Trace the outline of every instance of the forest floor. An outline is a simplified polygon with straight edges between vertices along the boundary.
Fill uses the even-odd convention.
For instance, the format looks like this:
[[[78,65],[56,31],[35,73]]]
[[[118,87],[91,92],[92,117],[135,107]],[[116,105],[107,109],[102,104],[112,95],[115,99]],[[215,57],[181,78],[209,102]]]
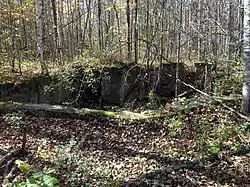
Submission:
[[[168,186],[250,186],[250,138],[249,125],[237,116],[219,106],[213,105],[189,111],[177,111],[160,119],[141,120],[117,119],[105,117],[87,117],[83,119],[59,118],[26,116],[22,118],[28,129],[27,150],[27,155],[19,158],[40,171],[44,169],[50,169],[60,181],[61,186]],[[0,114],[0,148],[8,152],[21,146],[21,136],[17,136],[11,128],[12,121],[11,114]],[[16,170],[15,177],[24,178],[23,174]],[[0,184],[3,179],[4,174],[0,174]]]
[[[0,82],[1,84],[12,83],[21,83],[32,79],[40,75],[41,75],[41,70],[39,62],[34,61],[32,62],[22,62],[21,67],[21,72],[18,66],[13,69],[11,66],[7,65],[1,65],[0,68]],[[60,69],[52,64],[48,64],[48,69],[50,74],[52,74],[59,71],[59,70]]]

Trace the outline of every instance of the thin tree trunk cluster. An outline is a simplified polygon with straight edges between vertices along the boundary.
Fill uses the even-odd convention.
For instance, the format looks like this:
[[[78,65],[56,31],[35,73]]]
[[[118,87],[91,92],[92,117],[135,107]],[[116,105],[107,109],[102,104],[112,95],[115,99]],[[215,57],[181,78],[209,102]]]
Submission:
[[[186,62],[200,62],[213,63],[216,67],[219,62],[226,62],[229,71],[231,64],[241,56],[242,48],[244,8],[242,0],[227,0],[223,1],[213,0],[161,0],[157,1],[149,0],[42,0],[36,0],[34,5],[33,1],[29,0],[2,0],[0,4],[0,53],[2,61],[6,61],[15,67],[15,62],[19,59],[39,60],[43,71],[46,72],[46,63],[53,61],[60,65],[87,51],[93,51],[105,56],[114,56],[137,63],[143,63],[148,67],[156,63],[163,63],[171,61]]]

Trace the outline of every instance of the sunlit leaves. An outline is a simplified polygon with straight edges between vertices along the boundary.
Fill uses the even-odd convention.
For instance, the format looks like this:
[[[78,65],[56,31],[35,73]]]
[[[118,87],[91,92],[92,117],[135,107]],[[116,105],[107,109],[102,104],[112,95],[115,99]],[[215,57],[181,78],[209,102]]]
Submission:
[[[34,168],[30,165],[21,160],[16,160],[15,163],[17,166],[19,170],[20,168],[21,172],[22,172],[26,175],[30,173],[35,171]]]

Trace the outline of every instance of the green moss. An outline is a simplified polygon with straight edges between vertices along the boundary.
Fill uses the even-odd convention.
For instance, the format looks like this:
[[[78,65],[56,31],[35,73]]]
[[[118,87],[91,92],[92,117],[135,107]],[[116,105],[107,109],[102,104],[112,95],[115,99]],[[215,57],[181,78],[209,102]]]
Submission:
[[[110,111],[103,111],[104,116],[109,117],[114,117],[118,115],[114,112]]]
[[[81,110],[80,114],[85,115],[93,115],[98,116],[111,117],[115,117],[118,115],[114,112],[110,111],[97,110],[93,109],[86,109],[82,111]]]
[[[52,105],[43,104],[39,105],[35,104],[27,104],[9,101],[5,102],[0,102],[0,108],[6,108],[19,109],[32,108],[33,105],[35,109],[36,108],[39,108],[39,110],[51,111],[56,112],[63,112],[65,111],[70,114],[76,114],[84,116],[85,115],[96,116],[100,116],[112,118],[132,119],[137,120],[145,120],[157,118],[161,117],[161,115],[159,114],[145,115],[147,114],[136,113],[128,111],[122,111],[118,112],[110,111],[99,110],[91,109],[80,109],[69,107],[56,106]]]
[[[0,108],[9,107],[13,107],[22,106],[22,103],[15,102],[9,101],[5,101],[7,102],[0,102]]]

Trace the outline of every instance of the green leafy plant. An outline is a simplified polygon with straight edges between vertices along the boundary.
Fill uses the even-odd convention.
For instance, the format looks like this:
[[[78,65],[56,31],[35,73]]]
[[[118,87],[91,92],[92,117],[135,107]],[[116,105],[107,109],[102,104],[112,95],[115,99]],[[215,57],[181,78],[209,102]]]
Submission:
[[[55,172],[64,179],[64,183],[73,187],[82,186],[92,186],[92,184],[98,182],[98,186],[118,186],[123,182],[123,177],[115,179],[110,178],[110,170],[106,169],[106,167],[99,165],[91,165],[88,158],[82,155],[80,151],[79,151],[85,142],[74,137],[72,137],[67,143],[63,145],[56,145],[53,151],[54,153],[49,155],[51,157],[45,158],[50,160],[54,165]]]
[[[180,97],[182,98],[175,98],[172,103],[172,105],[178,105],[176,106],[180,105],[183,109],[182,111],[186,114],[188,114],[195,109],[197,109],[198,105],[198,102],[196,101],[192,101],[185,97]]]
[[[150,108],[154,109],[158,107],[159,105],[159,100],[155,92],[153,91],[155,90],[150,90],[150,92],[148,94],[148,101],[147,106]]]
[[[218,154],[220,152],[221,148],[220,143],[219,144],[218,140],[215,140],[211,139],[213,140],[208,140],[207,143],[207,152],[211,154]]]
[[[25,149],[27,138],[27,129],[25,119],[25,115],[24,111],[19,110],[18,112],[7,115],[4,117],[5,121],[9,123],[11,127],[11,129],[18,137],[21,133],[22,135],[22,148],[23,152]]]
[[[9,187],[59,187],[59,183],[58,179],[54,177],[49,174],[48,174],[41,172],[34,172],[31,176],[26,179],[26,181],[13,181],[13,182],[8,184]]]
[[[65,177],[71,186],[79,186],[83,184],[87,184],[90,179],[91,170],[88,164],[88,159],[85,157],[78,154],[73,154],[74,150],[78,148],[79,145],[77,140],[73,137],[72,137],[67,144],[63,145],[59,145],[54,148],[54,154],[55,155],[48,159],[50,159],[54,164],[55,162],[55,167],[56,171],[60,174],[63,173],[63,177]]]
[[[24,181],[23,181],[19,179],[15,179],[11,182],[8,183],[8,186],[11,187],[59,187],[59,183],[58,179],[52,176],[51,174],[52,173],[40,171],[42,172],[37,172],[33,167],[25,162],[20,160],[16,160],[15,163],[16,164],[18,169],[26,176],[26,180]]]
[[[30,173],[34,173],[35,169],[30,165],[21,160],[16,160],[15,163],[20,171],[26,175],[28,175]]]
[[[214,130],[212,126],[207,120],[206,118],[202,118],[199,122],[199,135],[197,138],[196,142],[198,150],[204,152],[215,154],[218,154],[220,150],[220,148],[217,143],[214,139],[213,136]]]
[[[231,66],[230,71],[233,71],[229,77],[228,74],[224,73],[219,74],[215,81],[214,87],[214,91],[215,95],[228,95],[241,94],[242,90],[242,79],[243,73],[240,73],[238,72],[242,70],[242,62],[238,61]]]
[[[250,131],[250,123],[248,122],[245,123],[240,126],[241,129],[247,133],[249,133]]]
[[[169,122],[169,126],[170,128],[169,136],[174,137],[176,137],[182,133],[183,126],[183,122],[179,119],[173,119],[175,118],[171,119]]]
[[[24,119],[25,115],[23,111],[19,111],[15,113],[12,113],[10,116],[11,129],[12,128],[15,132],[19,132],[22,131],[23,127],[24,129],[25,124]]]
[[[78,60],[67,66],[62,68],[60,72],[58,72],[50,82],[50,83],[44,86],[44,94],[46,99],[53,103],[56,101],[60,103],[71,104],[71,105],[75,104],[79,104],[81,98],[87,98],[88,102],[89,97],[97,97],[98,95],[99,88],[101,76],[101,68],[94,65],[95,63],[93,58],[93,63],[88,62],[91,60],[86,60],[82,59],[83,63]]]
[[[196,141],[198,149],[198,150],[211,154],[219,154],[220,151],[225,150],[238,151],[241,146],[242,138],[244,131],[240,126],[236,126],[222,121],[218,124],[216,126],[209,123],[206,119],[207,118],[203,118],[199,123],[199,137],[197,137],[197,141]]]
[[[46,99],[53,103],[53,101],[59,96],[63,98],[61,98],[62,100],[66,99],[61,96],[65,95],[66,97],[66,98],[76,90],[76,88],[74,84],[74,81],[77,75],[77,74],[76,70],[72,67],[68,67],[67,69],[63,69],[53,77],[49,83],[50,84],[44,85],[44,95]]]

